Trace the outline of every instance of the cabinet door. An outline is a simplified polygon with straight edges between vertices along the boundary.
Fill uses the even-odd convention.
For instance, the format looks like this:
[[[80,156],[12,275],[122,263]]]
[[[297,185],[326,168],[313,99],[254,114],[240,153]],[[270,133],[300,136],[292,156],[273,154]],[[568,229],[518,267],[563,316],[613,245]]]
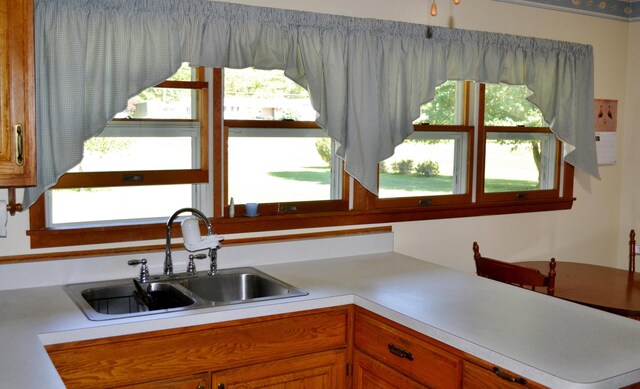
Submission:
[[[67,387],[108,387],[140,382],[148,382],[182,375],[188,372],[234,369],[250,365],[257,369],[268,364],[270,360],[291,358],[329,350],[345,349],[347,345],[347,334],[349,310],[342,307],[338,307],[243,320],[114,337],[46,346],[49,356]]]
[[[212,373],[212,387],[216,389],[241,389],[262,388],[283,389],[306,388],[323,389],[346,388],[346,364],[345,351],[341,349],[327,352],[312,354],[306,356],[286,359]]]
[[[11,186],[30,186],[35,185],[35,138],[34,89],[33,0],[0,0],[0,187]]]
[[[378,361],[356,350],[354,354],[353,377],[353,389],[395,389],[399,388],[408,389],[425,389],[428,388],[410,379],[402,374]]]
[[[122,387],[122,388],[133,389],[208,389],[210,388],[208,376],[208,372],[200,375],[153,382]]]

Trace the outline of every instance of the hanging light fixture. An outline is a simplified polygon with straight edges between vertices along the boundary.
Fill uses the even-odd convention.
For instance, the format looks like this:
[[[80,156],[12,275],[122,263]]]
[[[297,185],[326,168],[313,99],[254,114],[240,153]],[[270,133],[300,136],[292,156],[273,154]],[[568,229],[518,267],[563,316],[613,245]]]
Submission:
[[[430,10],[430,15],[432,16],[436,16],[437,14],[437,7],[436,0],[432,0],[432,4]],[[452,0],[453,2],[453,4],[458,5],[460,4],[461,0]]]

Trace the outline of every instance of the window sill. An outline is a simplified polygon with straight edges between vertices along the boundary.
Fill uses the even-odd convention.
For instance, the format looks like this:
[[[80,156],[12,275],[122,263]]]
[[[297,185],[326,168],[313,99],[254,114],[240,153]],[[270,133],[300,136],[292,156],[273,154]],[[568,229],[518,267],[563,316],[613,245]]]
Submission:
[[[510,214],[516,213],[567,210],[572,208],[574,197],[547,200],[526,200],[483,204],[439,205],[405,208],[394,208],[371,210],[364,210],[305,213],[294,213],[274,215],[263,215],[254,218],[242,217],[212,219],[212,225],[216,234],[226,234],[325,227],[441,219]],[[31,248],[40,248],[150,240],[164,239],[166,232],[165,224],[160,223],[123,226],[108,226],[89,228],[78,228],[30,230],[27,234],[31,240]],[[174,228],[174,236],[180,236],[180,228]]]

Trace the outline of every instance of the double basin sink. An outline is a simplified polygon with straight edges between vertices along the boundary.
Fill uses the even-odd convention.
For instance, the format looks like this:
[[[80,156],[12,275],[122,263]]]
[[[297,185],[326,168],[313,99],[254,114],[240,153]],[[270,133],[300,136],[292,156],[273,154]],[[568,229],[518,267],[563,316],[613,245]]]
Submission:
[[[308,295],[306,291],[290,285],[252,267],[219,270],[216,275],[208,275],[206,271],[189,274],[150,276],[146,283],[136,283],[132,278],[126,279],[75,284],[63,286],[66,292],[90,320],[103,320],[123,318],[145,315],[253,302]]]

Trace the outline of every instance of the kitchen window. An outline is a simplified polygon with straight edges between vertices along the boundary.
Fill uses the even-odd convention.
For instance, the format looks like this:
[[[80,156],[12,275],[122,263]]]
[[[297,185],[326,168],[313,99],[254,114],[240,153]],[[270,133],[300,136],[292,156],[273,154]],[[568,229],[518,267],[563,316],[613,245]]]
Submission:
[[[392,199],[401,199],[398,203],[406,203],[408,199],[419,205],[431,205],[435,203],[470,202],[470,195],[469,166],[473,135],[472,131],[464,128],[457,130],[416,125],[413,134],[402,144],[397,147],[394,156],[384,161],[380,165],[379,193],[377,205],[382,206],[386,202],[390,204]]]
[[[201,148],[206,149],[206,143],[202,143],[204,129],[199,118],[198,103],[207,84],[196,81],[196,71],[184,63],[175,75],[159,86],[147,89],[129,100],[126,110],[117,115],[101,134],[85,142],[84,157],[80,164],[68,172],[68,177],[72,184],[62,182],[58,187],[46,193],[48,227],[60,227],[76,224],[107,225],[115,221],[126,223],[147,219],[164,218],[172,214],[176,207],[193,207],[198,200],[200,182],[206,182],[206,162],[201,162]],[[175,175],[181,173],[186,176],[176,181]]]
[[[555,198],[559,197],[561,166],[561,144],[546,124],[538,108],[525,99],[530,91],[524,86],[513,86],[502,84],[483,84],[479,86],[481,99],[479,103],[484,109],[479,110],[479,149],[480,161],[478,171],[478,199],[485,202],[498,201]]]
[[[374,202],[376,208],[422,206],[471,203],[471,166],[473,142],[473,127],[469,125],[468,102],[469,82],[448,81],[436,88],[435,99],[421,106],[419,118],[414,121],[414,132],[403,143],[396,147],[394,155],[379,164],[379,193]]]
[[[450,81],[437,88],[434,100],[422,106],[420,118],[414,122],[414,133],[395,149],[395,154],[379,165],[379,195],[375,196],[365,191],[356,191],[356,209],[408,211],[422,213],[425,218],[436,218],[465,208],[464,214],[487,214],[504,211],[508,213],[519,207],[555,207],[572,197],[573,167],[562,161],[561,144],[545,122],[538,108],[525,99],[530,91],[523,85],[483,84]]]
[[[280,70],[260,70],[248,68],[244,69],[224,69],[223,100],[224,131],[222,135],[225,139],[223,172],[217,177],[224,177],[224,182],[220,186],[224,188],[227,208],[232,197],[237,212],[244,213],[244,203],[255,202],[260,204],[259,211],[273,214],[311,212],[334,210],[347,210],[347,195],[343,186],[342,162],[335,156],[336,145],[314,121],[316,113],[312,108],[308,92],[284,76],[284,72]]]
[[[31,208],[31,247],[44,247],[157,239],[162,237],[167,215],[180,207],[193,206],[213,215],[212,224],[218,234],[338,226],[567,209],[572,205],[573,166],[561,162],[560,143],[538,115],[519,115],[538,122],[517,121],[517,116],[504,111],[514,100],[507,87],[449,81],[437,89],[435,99],[422,107],[412,135],[396,149],[396,155],[380,165],[378,196],[369,192],[343,171],[343,163],[335,154],[336,146],[314,122],[309,113],[309,99],[300,88],[276,72],[244,71],[250,76],[235,74],[231,80],[226,80],[222,69],[214,69],[204,83],[204,70],[198,69],[195,81],[176,81],[160,84],[154,95],[171,97],[167,86],[187,91],[192,98],[191,111],[184,110],[181,118],[169,118],[164,114],[153,114],[153,103],[140,104],[142,108],[123,112],[101,135],[87,142],[87,159],[73,171],[64,176],[47,196],[49,203],[40,201]],[[73,197],[88,199],[83,211],[55,214],[66,200],[69,210],[82,204]],[[258,202],[260,217],[243,218],[246,202]],[[102,160],[91,152],[108,146],[112,154]],[[140,159],[136,142],[142,142],[142,149],[151,148],[154,152]],[[155,199],[163,199],[168,209],[149,207]],[[169,158],[163,142],[168,142],[179,155]],[[228,217],[231,196],[235,202],[235,218]],[[526,88],[516,87],[519,98],[525,102]],[[512,175],[505,173],[505,167],[518,167]],[[212,165],[207,164],[209,150],[213,150]],[[129,147],[133,149],[128,158],[121,154]],[[119,211],[99,213],[108,206]],[[45,220],[53,220],[57,225],[45,225]],[[237,89],[229,89],[228,85],[244,85]],[[211,117],[211,134],[206,132]],[[67,198],[56,196],[64,190]],[[208,91],[213,96],[206,105]],[[504,110],[492,113],[496,106]],[[136,213],[149,208],[153,211]]]
[[[118,114],[99,135],[85,142],[83,160],[60,179],[34,206],[31,212],[32,244],[39,244],[42,230],[79,229],[145,224],[163,221],[178,208],[185,207],[205,208],[211,202],[205,200],[208,178],[208,147],[207,118],[208,84],[205,80],[203,68],[192,68],[184,64],[169,80],[144,91],[130,99],[125,110]],[[57,239],[55,233],[47,235],[46,244],[63,245],[70,241],[66,238]],[[35,231],[33,225],[43,226],[41,231]]]

